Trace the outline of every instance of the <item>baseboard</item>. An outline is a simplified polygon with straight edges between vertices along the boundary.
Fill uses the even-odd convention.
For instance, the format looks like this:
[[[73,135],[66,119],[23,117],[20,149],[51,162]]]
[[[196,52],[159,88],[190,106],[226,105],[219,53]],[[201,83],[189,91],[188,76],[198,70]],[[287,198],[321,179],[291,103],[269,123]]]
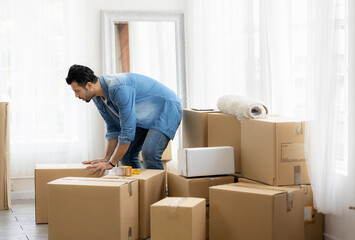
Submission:
[[[324,240],[343,240],[340,238],[338,238],[334,236],[324,233],[323,232]]]
[[[35,199],[35,192],[31,191],[20,191],[16,192],[11,192],[11,200],[15,200],[28,199]]]

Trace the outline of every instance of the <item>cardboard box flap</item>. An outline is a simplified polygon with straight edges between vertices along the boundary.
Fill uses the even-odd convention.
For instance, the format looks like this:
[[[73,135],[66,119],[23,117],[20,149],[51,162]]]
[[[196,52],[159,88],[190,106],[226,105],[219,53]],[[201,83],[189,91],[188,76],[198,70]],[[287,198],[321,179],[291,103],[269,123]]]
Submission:
[[[155,206],[176,207],[180,207],[189,208],[193,207],[199,204],[203,201],[205,201],[205,199],[201,198],[196,198],[190,197],[186,198],[172,197],[167,197],[152,205]]]
[[[87,169],[85,168],[89,165],[85,165],[80,163],[65,163],[63,164],[57,163],[53,164],[37,164],[35,165],[35,169]]]
[[[131,183],[132,182],[136,180],[132,179],[121,179],[123,178],[118,179],[114,179],[96,178],[68,177],[64,177],[66,178],[62,178],[49,182],[48,184],[68,185],[89,186],[105,186],[109,187],[113,186],[115,187]]]
[[[258,121],[274,123],[289,122],[300,122],[302,121],[298,121],[294,119],[285,117],[283,116],[273,116],[269,117],[265,119],[253,119],[253,121]]]
[[[234,184],[230,184],[215,186],[210,188],[216,188],[222,190],[231,191],[235,191],[237,190],[239,192],[253,194],[257,194],[264,195],[273,196],[281,194],[288,192],[283,190],[270,189],[258,187],[254,187],[252,186],[257,184],[251,184],[250,188],[249,186],[239,185],[239,183],[232,183]]]

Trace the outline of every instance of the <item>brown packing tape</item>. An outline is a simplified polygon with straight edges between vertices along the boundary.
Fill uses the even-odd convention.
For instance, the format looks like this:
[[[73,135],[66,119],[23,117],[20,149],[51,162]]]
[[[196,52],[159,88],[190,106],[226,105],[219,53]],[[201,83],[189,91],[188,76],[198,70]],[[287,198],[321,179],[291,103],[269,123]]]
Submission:
[[[302,182],[301,168],[298,164],[298,166],[294,166],[294,184],[296,185],[300,185]]]
[[[128,239],[131,240],[132,240],[132,227],[129,227],[128,234]]]
[[[108,179],[104,179],[104,183],[105,182],[125,182],[123,183],[128,184],[128,188],[129,196],[132,196],[132,184],[130,184],[136,180],[131,180],[123,178],[111,178],[116,180],[114,181],[109,181],[111,180],[109,177]],[[76,181],[80,180],[81,181],[101,181],[103,180],[102,178],[94,179],[96,178],[90,179],[81,179],[75,178],[67,177],[60,180]],[[100,179],[102,180],[99,180]]]
[[[303,134],[302,123],[303,122],[295,122],[294,125],[294,130],[296,134],[297,135],[301,135]]]
[[[288,213],[293,207],[293,193],[292,191],[288,191],[286,194],[287,211]]]

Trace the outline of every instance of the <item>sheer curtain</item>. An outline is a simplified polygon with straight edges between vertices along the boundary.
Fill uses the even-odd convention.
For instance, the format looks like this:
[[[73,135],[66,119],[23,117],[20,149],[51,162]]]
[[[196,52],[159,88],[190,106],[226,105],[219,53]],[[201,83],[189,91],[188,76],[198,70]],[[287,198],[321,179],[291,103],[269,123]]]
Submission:
[[[348,123],[352,124],[352,119],[348,117],[348,51],[347,47],[348,31],[347,2],[331,0],[313,0],[308,2],[309,11],[308,15],[310,23],[308,27],[308,44],[307,116],[310,121],[306,126],[306,146],[307,160],[311,182],[313,187],[315,207],[325,213],[340,214],[352,204],[354,205],[355,198],[354,193],[355,183],[353,163],[354,159],[353,153],[347,149],[355,143],[348,141]]]
[[[350,194],[345,192],[343,183],[348,182],[347,189],[355,189],[354,178],[348,178],[351,174],[351,158],[347,158],[347,101],[347,20],[347,0],[340,0],[231,0],[194,0],[188,2],[187,24],[188,68],[188,107],[215,107],[218,98],[226,94],[234,94],[262,100],[268,104],[272,113],[309,121],[306,140],[307,160],[314,192],[315,204],[320,212],[338,212],[339,208],[347,207],[350,201],[340,202],[343,196],[350,200]]]
[[[176,66],[176,57],[175,34],[175,22],[129,22],[129,30],[130,58],[131,72],[139,73],[153,78],[161,82],[177,93]]]
[[[91,112],[89,106],[76,100],[72,91],[65,81],[68,69],[74,63],[84,63],[84,47],[83,30],[85,25],[83,7],[85,1],[53,0],[36,0],[31,2],[23,0],[0,1],[0,93],[1,98],[10,101],[11,115],[10,121],[11,175],[14,178],[32,177],[35,163],[62,163],[79,162],[92,158],[94,142],[104,137],[97,137],[90,134],[91,123],[90,118]]]
[[[286,1],[282,0],[260,1],[240,0],[236,1],[228,0],[219,1],[215,0],[195,0],[189,2],[187,20],[188,51],[189,69],[188,97],[190,107],[215,107],[218,97],[228,94],[234,94],[262,100],[268,104],[273,113],[291,116],[303,117],[302,107],[304,109],[305,95],[302,90],[305,83],[302,62],[306,57],[301,55],[307,50],[301,48],[305,37],[299,30],[299,23],[304,15],[299,6],[306,5],[306,1]],[[194,89],[198,89],[199,94],[194,93]]]

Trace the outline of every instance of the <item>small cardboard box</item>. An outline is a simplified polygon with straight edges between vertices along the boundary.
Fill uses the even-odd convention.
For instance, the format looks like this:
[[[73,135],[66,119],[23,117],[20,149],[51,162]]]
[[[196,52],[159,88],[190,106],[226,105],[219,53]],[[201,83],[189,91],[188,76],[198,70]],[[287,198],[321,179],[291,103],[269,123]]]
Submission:
[[[210,187],[210,221],[209,225],[210,231],[210,240],[216,240],[221,239],[225,240],[244,239],[285,240],[303,240],[304,236],[303,209],[303,194],[302,190],[293,188],[276,187],[257,184],[237,183]]]
[[[234,173],[234,158],[233,147],[208,147],[206,148],[187,148],[178,150],[178,164],[179,174],[183,176],[190,177],[208,176],[215,175],[221,175]]]
[[[281,118],[270,118],[268,119],[259,119],[257,120],[243,119],[241,127],[241,167],[243,177],[271,185],[280,186],[296,185],[305,184],[310,184],[309,180],[304,151],[304,135],[305,123]]]
[[[162,170],[144,170],[138,175],[134,175],[131,177],[126,177],[126,179],[134,179],[138,180],[139,186],[139,238],[144,239],[148,238],[150,235],[150,206],[153,204],[166,197],[166,171]],[[108,175],[101,178],[110,179],[118,179],[123,177],[116,176],[112,176]]]
[[[208,121],[207,114],[216,111],[200,111],[189,109],[183,109],[182,129],[183,133],[182,135],[183,139],[182,145],[183,143],[183,148],[203,147],[207,147],[208,142]]]
[[[156,203],[151,206],[151,226],[152,240],[206,240],[206,204],[205,199],[199,198],[172,198],[168,197]]]
[[[54,180],[65,177],[98,177],[99,173],[95,173],[95,175],[89,175],[94,170],[90,169],[86,169],[86,165],[80,164],[37,164],[35,167],[35,207],[36,223],[48,223],[48,200],[47,183]]]
[[[112,239],[119,240],[138,239],[138,181],[133,180],[121,179],[85,178],[61,178],[48,183],[49,229],[49,240],[61,239],[72,240],[82,239],[89,240],[103,239],[108,240]]]
[[[216,176],[212,177],[194,178],[188,178],[184,177],[172,172],[168,172],[168,197],[191,197],[204,198],[207,200],[209,197],[209,187],[219,185],[233,183],[235,178],[232,176]]]
[[[11,190],[10,177],[10,153],[9,128],[9,124],[8,103],[4,102],[0,102],[0,177],[1,175],[0,182],[0,210],[9,209],[11,205],[11,199],[10,201],[11,193],[10,195]]]
[[[241,124],[239,120],[234,116],[222,113],[208,113],[208,147],[225,146],[233,146],[234,150],[235,172],[240,173],[241,171]]]

